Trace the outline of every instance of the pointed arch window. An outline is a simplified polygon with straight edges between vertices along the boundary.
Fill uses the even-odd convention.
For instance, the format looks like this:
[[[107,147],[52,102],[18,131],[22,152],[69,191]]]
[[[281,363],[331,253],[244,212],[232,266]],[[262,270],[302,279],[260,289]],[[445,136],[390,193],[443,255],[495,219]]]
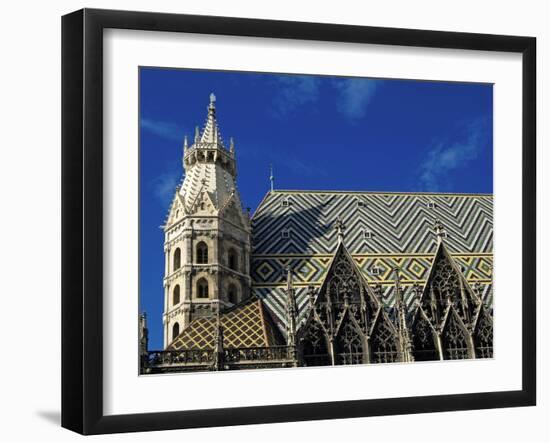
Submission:
[[[448,315],[450,316],[442,334],[444,353],[444,359],[449,360],[466,359],[470,358],[470,355],[468,347],[468,338],[464,330],[460,326],[456,315],[452,312]]]
[[[414,350],[414,357],[415,361],[430,361],[439,359],[437,350],[436,349],[435,341],[431,325],[419,312],[418,317],[412,328],[412,338]]]
[[[203,278],[202,278],[198,280],[197,285],[197,298],[208,298],[209,296],[209,289],[207,280]]]
[[[180,286],[178,285],[176,285],[173,290],[173,294],[172,301],[173,306],[174,306],[180,303]]]
[[[181,267],[181,251],[179,247],[175,249],[173,257],[173,272]]]
[[[235,285],[234,284],[230,284],[228,288],[228,301],[233,304],[237,304],[238,300],[237,289]]]
[[[203,242],[199,242],[196,248],[196,252],[197,262],[199,264],[207,264],[208,262],[208,246]]]
[[[321,327],[317,322],[311,322],[308,327],[303,339],[302,350],[303,358],[305,366],[324,366],[332,364],[328,348],[326,336]]]
[[[474,334],[475,354],[476,358],[493,358],[493,323],[490,314],[488,313],[482,308],[480,315]]]
[[[379,319],[371,337],[371,346],[372,362],[377,363],[385,363],[396,362],[401,360],[397,345],[397,338],[388,321],[383,318]]]
[[[234,248],[230,248],[228,252],[228,267],[233,270],[238,270],[238,257],[237,253]]]
[[[180,332],[179,322],[175,322],[172,328],[172,340],[176,339]]]
[[[355,364],[360,364],[364,362],[363,341],[361,336],[349,318],[346,318],[345,322],[341,327],[335,342],[336,364],[344,365]]]

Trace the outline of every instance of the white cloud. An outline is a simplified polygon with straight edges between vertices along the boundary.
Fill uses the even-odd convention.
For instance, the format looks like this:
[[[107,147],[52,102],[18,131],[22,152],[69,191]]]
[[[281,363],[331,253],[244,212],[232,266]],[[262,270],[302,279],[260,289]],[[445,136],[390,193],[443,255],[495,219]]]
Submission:
[[[367,79],[352,78],[348,79],[337,79],[332,82],[339,94],[337,101],[337,108],[339,112],[352,121],[361,119],[365,114],[368,106],[380,85],[380,81],[372,79]]]
[[[426,156],[422,162],[419,169],[420,173],[420,183],[422,190],[429,191],[439,191],[444,184],[447,189],[450,183],[448,177],[449,173],[464,167],[477,158],[481,151],[487,147],[488,137],[486,121],[476,121],[466,126],[465,135],[460,139],[451,143],[443,141],[436,141],[428,151]]]
[[[184,130],[181,126],[171,122],[160,121],[143,118],[140,123],[142,128],[158,136],[172,140],[183,141]]]
[[[177,171],[172,171],[161,174],[152,181],[152,185],[154,193],[164,207],[168,207],[172,200],[174,196],[175,191],[180,175]]]
[[[317,77],[303,76],[281,76],[276,79],[280,87],[277,95],[274,100],[274,113],[278,116],[283,116],[292,112],[296,109],[306,104],[310,104],[315,102],[319,99],[320,93],[320,81]]]

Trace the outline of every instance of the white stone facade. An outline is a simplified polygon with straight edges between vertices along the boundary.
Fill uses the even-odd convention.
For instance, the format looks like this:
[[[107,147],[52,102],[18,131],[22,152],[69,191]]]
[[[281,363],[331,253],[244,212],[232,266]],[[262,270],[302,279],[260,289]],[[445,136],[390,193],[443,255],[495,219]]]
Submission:
[[[227,150],[224,145],[216,122],[215,96],[211,95],[206,124],[201,134],[197,127],[193,144],[189,146],[184,140],[183,166],[185,170],[185,178],[181,186],[177,188],[164,226],[165,238],[164,247],[165,259],[164,288],[164,348],[168,346],[176,334],[187,327],[193,319],[214,314],[217,310],[232,306],[250,295],[250,223],[248,214],[243,213],[240,199],[236,186],[236,168],[233,140]]]

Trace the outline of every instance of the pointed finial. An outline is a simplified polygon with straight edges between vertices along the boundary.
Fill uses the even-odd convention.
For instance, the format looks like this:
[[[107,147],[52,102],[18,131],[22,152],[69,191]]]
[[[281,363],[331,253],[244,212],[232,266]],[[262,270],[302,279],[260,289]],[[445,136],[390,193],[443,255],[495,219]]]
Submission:
[[[234,141],[233,137],[230,137],[230,153],[234,153]]]
[[[314,306],[316,292],[317,292],[315,287],[311,285],[309,285],[307,291],[309,304],[311,308],[312,307]]]
[[[441,241],[444,235],[445,231],[444,227],[440,220],[436,220],[434,224],[434,231],[439,241]]]
[[[188,139],[186,134],[184,137],[184,146],[183,144],[184,151],[184,155],[186,151],[187,151],[188,147]]]
[[[395,276],[396,297],[396,305],[399,307],[402,301],[402,296],[403,294],[400,282],[400,268],[396,266],[393,269]]]
[[[273,167],[271,163],[270,166],[270,178],[269,176],[270,183],[270,187],[272,193],[274,190],[274,182]]]
[[[337,231],[338,241],[338,243],[342,243],[343,242],[345,226],[342,220],[338,217],[335,223],[335,227]]]
[[[287,276],[287,290],[291,290],[293,285],[293,277],[291,268],[288,264],[285,268],[285,269]]]
[[[209,111],[214,111],[215,109],[216,95],[215,97],[214,93],[211,93],[210,96],[210,102],[208,108]]]
[[[196,126],[195,129],[195,135],[194,139],[195,143],[198,143],[199,141],[200,135],[199,126]]]

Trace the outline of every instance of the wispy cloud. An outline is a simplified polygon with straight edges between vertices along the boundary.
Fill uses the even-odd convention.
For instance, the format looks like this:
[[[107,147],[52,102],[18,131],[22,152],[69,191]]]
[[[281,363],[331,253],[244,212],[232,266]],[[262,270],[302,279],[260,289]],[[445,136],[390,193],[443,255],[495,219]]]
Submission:
[[[140,122],[142,128],[156,135],[167,139],[172,140],[182,141],[184,133],[184,128],[181,126],[171,122],[162,121],[142,118]]]
[[[296,175],[301,176],[313,177],[314,176],[328,176],[327,171],[311,163],[306,163],[294,157],[287,157],[279,161],[293,171]]]
[[[450,174],[466,166],[477,158],[483,149],[487,148],[489,130],[487,120],[479,120],[470,123],[463,128],[456,140],[452,142],[439,140],[433,142],[419,168],[421,189],[427,191],[438,191],[443,188],[448,190],[451,186]]]
[[[274,107],[274,114],[280,117],[287,115],[303,105],[314,103],[319,99],[320,93],[320,79],[310,76],[281,76],[276,79],[279,87],[273,103]]]
[[[360,120],[365,114],[369,104],[375,94],[381,83],[379,80],[369,79],[359,79],[352,78],[350,79],[342,79],[334,80],[333,83],[339,94],[337,101],[337,108],[339,112],[352,121]]]
[[[180,178],[180,174],[176,171],[170,171],[162,174],[153,179],[151,183],[155,196],[158,198],[163,207],[167,207],[171,202],[174,195],[175,189],[178,184]]]

